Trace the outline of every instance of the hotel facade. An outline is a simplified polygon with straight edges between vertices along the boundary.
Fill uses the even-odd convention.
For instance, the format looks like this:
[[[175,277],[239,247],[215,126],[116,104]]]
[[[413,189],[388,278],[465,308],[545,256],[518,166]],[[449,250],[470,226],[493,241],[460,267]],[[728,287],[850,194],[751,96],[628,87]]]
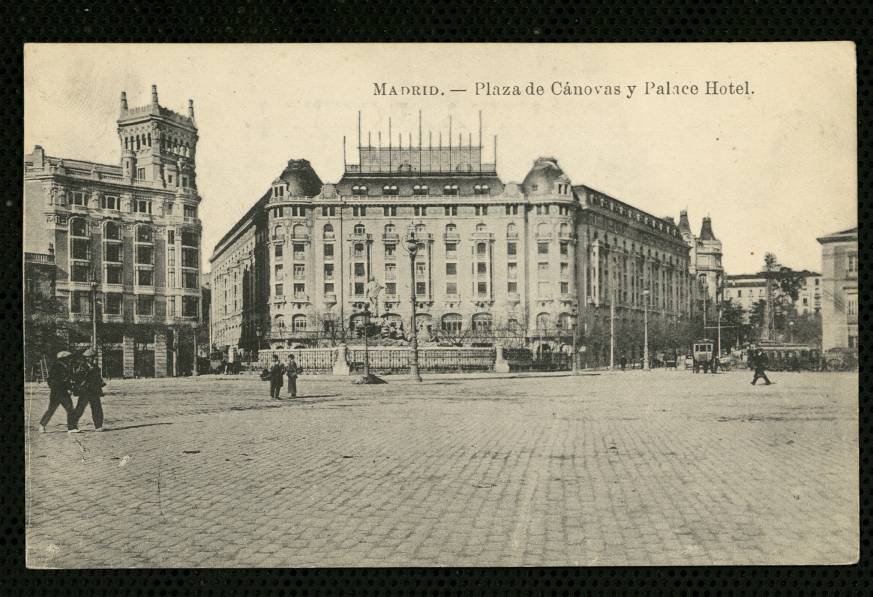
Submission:
[[[554,157],[538,157],[521,183],[505,182],[498,177],[495,163],[484,162],[481,135],[479,144],[384,147],[358,144],[358,164],[346,164],[342,178],[336,183],[323,183],[307,160],[292,160],[262,196],[217,244],[212,255],[212,336],[214,348],[236,352],[333,343],[359,326],[365,307],[382,328],[406,332],[411,324],[412,271],[420,341],[461,345],[502,344],[565,351],[574,339],[602,356],[611,318],[623,332],[628,357],[642,355],[642,320],[647,307],[650,325],[669,327],[692,317],[693,299],[691,248],[672,219],[654,216],[595,189],[571,181]],[[411,236],[416,250],[412,259],[406,245]]]
[[[57,348],[83,349],[91,345],[91,332],[96,318],[98,355],[105,375],[113,377],[161,377],[179,372],[193,363],[193,350],[179,354],[186,342],[197,343],[192,336],[201,319],[201,227],[195,163],[198,133],[191,99],[185,115],[159,105],[156,86],[152,86],[151,102],[139,107],[128,107],[126,94],[122,91],[117,126],[120,149],[119,164],[107,164],[50,156],[38,145],[24,159],[24,249],[28,264],[39,260],[53,267],[54,299],[59,303]]]

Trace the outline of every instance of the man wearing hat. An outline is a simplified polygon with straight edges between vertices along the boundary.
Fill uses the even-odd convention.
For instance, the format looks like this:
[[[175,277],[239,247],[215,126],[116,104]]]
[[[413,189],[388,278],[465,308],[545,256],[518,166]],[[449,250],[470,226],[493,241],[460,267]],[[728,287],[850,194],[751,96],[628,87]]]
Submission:
[[[96,361],[96,351],[89,349],[83,353],[84,361],[82,366],[78,373],[75,386],[75,390],[79,397],[74,413],[74,417],[77,424],[86,406],[90,404],[95,431],[103,432],[103,412],[101,398],[104,394],[102,389],[105,385],[101,375],[100,369]]]
[[[60,351],[57,355],[48,372],[48,383],[50,390],[50,400],[48,408],[39,421],[39,432],[46,433],[46,427],[59,405],[63,407],[67,414],[67,425],[69,433],[78,433],[72,400],[70,396],[71,374],[69,360],[72,355],[67,351]]]
[[[286,373],[288,381],[288,392],[292,398],[297,396],[297,390],[296,381],[298,376],[301,371],[296,362],[294,354],[288,354],[288,361],[286,367]]]
[[[272,399],[280,399],[280,392],[283,382],[283,377],[285,369],[279,359],[278,355],[274,354],[272,356],[272,363],[269,369],[270,391],[270,395]]]

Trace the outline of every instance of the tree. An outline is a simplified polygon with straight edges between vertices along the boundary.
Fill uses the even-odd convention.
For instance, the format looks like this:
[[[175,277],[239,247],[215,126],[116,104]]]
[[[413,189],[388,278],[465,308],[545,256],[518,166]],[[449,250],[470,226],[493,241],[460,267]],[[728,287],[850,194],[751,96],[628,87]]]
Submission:
[[[722,347],[731,346],[738,346],[742,344],[747,334],[749,325],[745,323],[745,315],[743,307],[739,304],[735,304],[729,299],[721,305],[722,339]]]

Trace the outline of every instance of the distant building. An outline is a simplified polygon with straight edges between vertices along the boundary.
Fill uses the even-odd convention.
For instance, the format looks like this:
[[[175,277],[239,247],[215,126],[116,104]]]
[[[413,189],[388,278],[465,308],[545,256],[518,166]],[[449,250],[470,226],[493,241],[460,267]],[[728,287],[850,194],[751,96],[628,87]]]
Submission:
[[[522,183],[502,182],[493,163],[484,163],[481,134],[479,144],[433,145],[377,147],[359,142],[357,164],[347,164],[339,182],[323,183],[307,160],[292,160],[267,190],[217,244],[212,256],[212,342],[220,350],[276,348],[326,341],[358,326],[366,304],[385,329],[409,330],[413,289],[417,306],[417,327],[424,342],[450,339],[468,344],[522,342],[540,351],[569,350],[577,320],[584,329],[597,325],[607,330],[611,303],[616,305],[616,319],[636,327],[628,351],[641,356],[644,289],[649,289],[650,321],[672,322],[688,318],[690,305],[689,248],[674,222],[650,214],[589,187],[573,184],[554,157],[538,157]],[[411,266],[405,240],[413,232],[418,252]],[[410,287],[414,267],[415,288]]]
[[[112,165],[48,156],[40,145],[24,158],[24,249],[27,254],[44,254],[53,246],[56,275],[55,293],[62,306],[57,319],[69,324],[68,347],[80,350],[90,344],[91,293],[96,289],[98,309],[98,353],[105,374],[112,377],[153,376],[162,377],[173,371],[177,331],[195,326],[201,317],[200,254],[201,230],[195,163],[198,134],[191,100],[184,116],[158,104],[157,89],[152,85],[151,103],[130,109],[122,91],[117,126],[120,149],[120,164]]]
[[[822,246],[822,348],[846,347],[858,350],[858,228],[853,228],[824,236],[817,239]]]
[[[729,300],[734,304],[741,306],[744,310],[744,320],[748,322],[750,314],[758,301],[766,300],[766,279],[763,272],[752,274],[726,275],[723,293],[725,301]],[[794,303],[794,308],[799,315],[819,313],[821,309],[821,274],[807,270],[795,272],[802,277],[801,288],[797,299]],[[780,294],[778,285],[774,284],[773,288],[774,298],[778,298]]]
[[[689,274],[693,280],[692,291],[692,316],[710,324],[717,318],[715,307],[720,301],[719,294],[724,282],[724,272],[722,264],[722,243],[714,234],[710,217],[703,217],[700,233],[696,236],[691,232],[687,211],[683,209],[680,213],[679,229],[682,237],[690,248],[690,257]]]

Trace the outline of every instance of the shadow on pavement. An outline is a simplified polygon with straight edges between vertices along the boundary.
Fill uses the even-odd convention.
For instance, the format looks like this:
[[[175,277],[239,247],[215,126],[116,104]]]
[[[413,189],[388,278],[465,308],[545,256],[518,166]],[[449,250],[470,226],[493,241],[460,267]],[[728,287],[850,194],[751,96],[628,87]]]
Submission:
[[[120,431],[133,429],[154,426],[167,425],[171,425],[174,423],[166,422],[159,422],[157,423],[146,423],[135,425],[122,426],[118,427],[114,426],[105,430],[108,432]]]

